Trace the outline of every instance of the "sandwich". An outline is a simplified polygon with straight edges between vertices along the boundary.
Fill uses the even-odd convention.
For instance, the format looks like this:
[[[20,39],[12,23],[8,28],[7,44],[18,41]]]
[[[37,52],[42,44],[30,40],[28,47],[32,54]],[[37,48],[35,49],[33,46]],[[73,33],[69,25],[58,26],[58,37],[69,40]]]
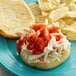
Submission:
[[[50,25],[46,24],[31,24],[33,25],[29,27],[31,28],[26,28],[25,30],[25,34],[23,34],[23,35],[17,42],[17,48],[18,52],[25,63],[30,66],[33,67],[40,69],[51,69],[56,67],[62,63],[68,58],[70,54],[70,48],[71,50],[70,45],[70,44],[66,37],[66,36],[61,33],[60,28],[58,24],[59,23],[54,23]]]

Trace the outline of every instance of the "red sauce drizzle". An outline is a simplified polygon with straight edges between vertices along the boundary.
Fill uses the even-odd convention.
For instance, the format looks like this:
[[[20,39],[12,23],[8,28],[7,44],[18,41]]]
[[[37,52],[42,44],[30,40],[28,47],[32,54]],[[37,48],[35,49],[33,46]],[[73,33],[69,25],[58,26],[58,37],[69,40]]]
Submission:
[[[48,44],[49,40],[52,38],[51,33],[59,33],[58,29],[59,31],[59,27],[58,26],[54,26],[54,25],[50,27],[47,27],[47,25],[41,24],[36,24],[30,27],[37,33],[33,33],[29,35],[27,36],[29,37],[24,36],[23,39],[18,40],[17,47],[18,52],[20,55],[22,45],[25,43],[25,45],[27,41],[29,44],[27,45],[27,49],[31,51],[32,51],[33,56],[34,55],[38,55],[42,53],[43,53],[44,49]],[[58,41],[62,38],[64,37],[61,35],[55,35],[56,41]],[[40,35],[38,37],[37,34],[38,29],[40,31]]]

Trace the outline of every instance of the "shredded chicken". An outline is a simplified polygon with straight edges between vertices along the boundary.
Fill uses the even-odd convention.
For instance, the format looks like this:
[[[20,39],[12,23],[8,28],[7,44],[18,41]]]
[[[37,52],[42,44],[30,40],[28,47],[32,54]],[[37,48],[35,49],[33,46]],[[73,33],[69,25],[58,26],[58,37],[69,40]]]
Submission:
[[[27,29],[23,29],[25,30],[21,33],[22,32],[17,32],[16,35],[21,36],[25,36],[26,34],[26,36],[30,34],[36,32],[34,30],[28,27],[25,28]]]
[[[71,45],[70,44],[67,40],[67,39],[64,38],[59,41],[56,41],[54,37],[52,37],[52,38],[49,42],[47,47],[45,47],[44,51],[45,52],[39,55],[32,55],[32,54],[31,52],[28,59],[30,60],[34,60],[42,57],[43,55],[44,57],[44,61],[47,61],[48,54],[52,52],[53,52],[53,57],[55,53],[55,55],[56,55],[62,52],[62,50],[66,50],[67,47]],[[27,50],[25,46],[24,44],[23,48],[26,52]],[[30,52],[30,50],[27,51]],[[58,52],[58,53],[57,54],[57,52]],[[57,56],[56,57],[57,59]]]
[[[60,30],[58,31],[61,33],[51,33],[55,35],[59,35],[59,34],[63,36],[63,38],[58,41],[56,41],[56,39],[52,34],[52,37],[49,42],[47,47],[44,48],[44,52],[42,54],[36,55],[32,55],[32,52],[31,54],[32,50],[31,49],[31,53],[30,50],[29,50],[25,47],[28,45],[23,45],[22,48],[23,51],[24,49],[27,53],[28,50],[29,54],[28,58],[29,62],[31,59],[32,61],[40,58],[43,57],[45,62],[47,62],[48,56],[54,57],[54,59],[56,59],[60,61],[59,57],[58,57],[60,53],[61,55],[61,53],[64,49],[66,52],[67,47],[71,46],[70,45],[69,41],[65,38],[67,37],[63,35]],[[31,32],[29,32],[29,29],[24,30],[28,32],[26,33],[28,33],[35,32],[31,30]],[[38,30],[37,34],[39,35],[40,33]],[[59,27],[58,23],[54,24],[57,26],[58,25]],[[47,24],[47,19],[46,22]]]

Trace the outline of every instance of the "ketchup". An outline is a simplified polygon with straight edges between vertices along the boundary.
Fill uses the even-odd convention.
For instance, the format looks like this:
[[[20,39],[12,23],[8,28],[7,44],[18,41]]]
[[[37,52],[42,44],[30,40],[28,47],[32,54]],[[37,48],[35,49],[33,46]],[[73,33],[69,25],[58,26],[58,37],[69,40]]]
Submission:
[[[51,34],[52,33],[59,33],[59,27],[58,26],[54,26],[54,25],[50,27],[47,27],[47,25],[41,24],[36,24],[30,27],[31,28],[36,32],[34,33],[33,33],[27,36],[28,37],[24,36],[23,39],[18,40],[17,47],[18,52],[20,55],[22,45],[25,43],[26,46],[26,42],[28,42],[27,49],[33,52],[31,53],[34,55],[38,55],[44,52],[44,48],[48,45],[48,43],[52,37]],[[62,38],[64,37],[61,35],[57,35],[55,36],[56,40],[57,41],[58,41]],[[40,32],[39,36],[37,36],[37,31],[41,31]]]
[[[21,47],[23,44],[23,40],[21,38],[19,41],[18,39],[17,48],[19,55],[21,51]]]

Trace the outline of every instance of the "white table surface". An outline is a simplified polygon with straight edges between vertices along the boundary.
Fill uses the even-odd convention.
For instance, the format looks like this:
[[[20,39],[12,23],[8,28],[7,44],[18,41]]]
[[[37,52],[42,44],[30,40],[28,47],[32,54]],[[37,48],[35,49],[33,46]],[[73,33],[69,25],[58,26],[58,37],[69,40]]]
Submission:
[[[0,65],[0,76],[14,76],[12,74],[7,71]]]

